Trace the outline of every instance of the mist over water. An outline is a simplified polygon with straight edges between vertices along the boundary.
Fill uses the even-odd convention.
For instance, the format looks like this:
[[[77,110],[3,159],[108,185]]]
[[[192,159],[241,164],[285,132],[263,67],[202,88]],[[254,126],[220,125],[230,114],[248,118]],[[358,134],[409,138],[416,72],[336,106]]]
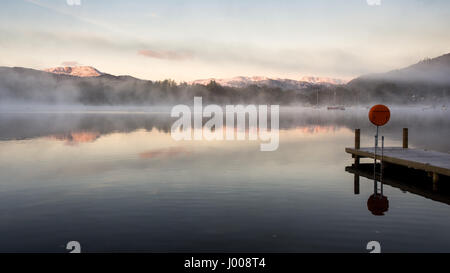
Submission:
[[[171,106],[148,107],[140,106],[83,106],[77,105],[58,107],[28,105],[19,107],[0,107],[0,139],[6,140],[36,138],[56,134],[64,135],[73,132],[97,132],[103,135],[119,132],[130,132],[142,129],[149,131],[154,129],[169,134],[171,126],[177,118],[170,117]],[[435,150],[445,152],[450,152],[450,143],[444,136],[450,135],[450,109],[439,107],[423,106],[401,107],[391,106],[391,118],[388,124],[380,128],[380,133],[386,136],[388,142],[401,140],[402,128],[410,128],[410,144],[414,147]],[[370,139],[375,134],[375,128],[368,120],[368,113],[369,107],[347,107],[345,111],[336,110],[332,111],[326,109],[300,106],[280,107],[280,130],[288,130],[298,128],[304,128],[329,127],[335,130],[343,128],[351,130],[359,128],[368,146],[374,144]],[[203,118],[204,124],[209,118]]]

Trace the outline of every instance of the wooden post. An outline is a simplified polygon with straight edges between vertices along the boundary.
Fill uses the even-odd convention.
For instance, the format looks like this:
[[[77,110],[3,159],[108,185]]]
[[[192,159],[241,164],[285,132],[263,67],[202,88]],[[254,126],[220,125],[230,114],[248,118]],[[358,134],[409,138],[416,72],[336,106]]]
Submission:
[[[355,149],[360,149],[360,129],[355,129]]]
[[[433,191],[437,191],[438,190],[438,186],[439,176],[437,173],[433,173],[432,175],[433,185]]]
[[[360,129],[355,129],[355,149],[360,149]],[[360,161],[359,157],[355,155],[354,160],[354,164],[355,166],[359,166]]]
[[[354,176],[354,194],[357,195],[360,193],[360,179],[359,175],[355,173]]]
[[[408,148],[408,128],[403,128],[403,148],[406,149]]]

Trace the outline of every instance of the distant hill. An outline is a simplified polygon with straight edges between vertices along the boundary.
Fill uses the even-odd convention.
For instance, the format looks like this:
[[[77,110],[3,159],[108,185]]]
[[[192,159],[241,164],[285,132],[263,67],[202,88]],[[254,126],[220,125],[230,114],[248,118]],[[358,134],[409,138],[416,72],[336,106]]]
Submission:
[[[315,84],[335,85],[342,85],[347,83],[348,81],[341,79],[325,77],[309,76],[303,76],[300,80],[300,81],[304,81]]]
[[[347,84],[347,88],[357,93],[359,97],[360,101],[378,101],[400,103],[437,103],[441,101],[450,101],[450,54],[446,54],[435,58],[426,59],[408,67],[383,73],[364,75],[357,78],[351,81]]]
[[[350,86],[356,82],[369,81],[387,81],[401,83],[425,83],[437,85],[450,85],[450,53],[431,59],[429,58],[408,67],[391,71],[386,73],[364,75],[349,82]]]
[[[44,71],[56,74],[60,74],[67,75],[82,77],[96,77],[105,74],[90,66],[77,66],[69,67],[71,66],[67,66],[65,67],[58,67],[46,69]]]

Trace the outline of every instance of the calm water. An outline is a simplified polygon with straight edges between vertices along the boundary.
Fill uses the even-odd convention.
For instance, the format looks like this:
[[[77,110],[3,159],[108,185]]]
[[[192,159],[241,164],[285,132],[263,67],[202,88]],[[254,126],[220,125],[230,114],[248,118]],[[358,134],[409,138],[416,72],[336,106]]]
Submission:
[[[65,252],[66,242],[74,240],[79,241],[84,252],[115,251],[179,252],[184,251],[209,252],[366,252],[367,241],[380,241],[384,252],[450,252],[450,200],[446,193],[438,193],[440,202],[386,184],[383,190],[389,201],[389,210],[382,216],[375,216],[367,209],[367,200],[373,192],[373,182],[365,178],[360,178],[360,194],[354,195],[354,176],[344,170],[353,162],[343,148],[354,144],[353,128],[362,128],[362,146],[372,145],[374,129],[366,119],[367,108],[339,111],[287,109],[280,117],[280,146],[276,152],[259,152],[259,141],[173,141],[169,132],[172,122],[168,113],[133,111],[76,111],[65,113],[58,111],[17,113],[5,112],[0,115],[0,252]],[[401,146],[401,127],[410,127],[410,146],[427,148],[445,152],[450,152],[450,112],[441,110],[393,109],[391,123],[381,131],[386,137],[386,146]]]

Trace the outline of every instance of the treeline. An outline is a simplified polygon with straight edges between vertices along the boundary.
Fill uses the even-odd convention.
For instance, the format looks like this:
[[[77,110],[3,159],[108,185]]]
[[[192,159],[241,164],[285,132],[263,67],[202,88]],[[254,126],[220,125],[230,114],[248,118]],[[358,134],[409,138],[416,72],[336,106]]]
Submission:
[[[357,78],[346,85],[346,89],[355,95],[353,101],[355,101],[363,103],[376,101],[381,103],[402,104],[431,104],[435,105],[442,104],[448,104],[450,101],[450,84],[421,81],[410,82],[391,80]]]

